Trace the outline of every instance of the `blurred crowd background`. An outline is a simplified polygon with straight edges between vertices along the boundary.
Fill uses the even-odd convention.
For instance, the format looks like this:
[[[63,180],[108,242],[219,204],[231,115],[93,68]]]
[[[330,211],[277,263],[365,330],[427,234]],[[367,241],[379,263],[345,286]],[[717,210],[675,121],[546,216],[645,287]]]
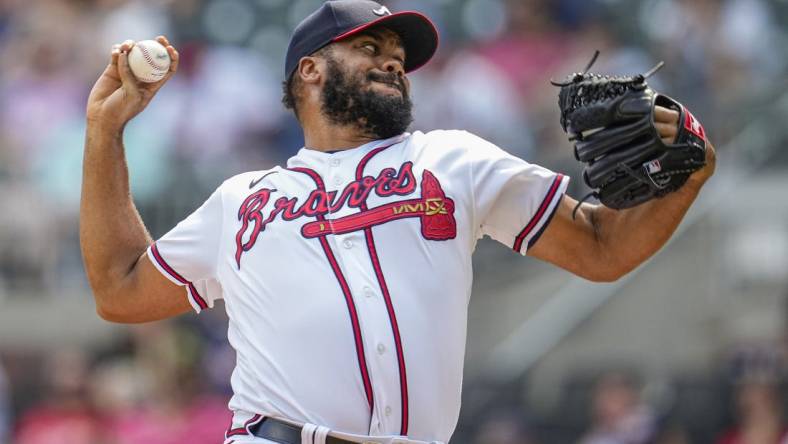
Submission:
[[[418,9],[433,17],[441,31],[441,48],[433,63],[413,74],[416,129],[455,128],[470,130],[525,159],[574,176],[569,194],[585,194],[577,165],[558,123],[557,90],[548,82],[584,68],[596,48],[603,52],[594,71],[623,74],[644,72],[663,59],[667,65],[650,82],[658,89],[682,101],[700,118],[718,149],[720,168],[670,246],[624,281],[595,286],[485,240],[477,248],[462,415],[454,444],[613,443],[786,443],[786,353],[788,349],[788,130],[788,0],[405,0],[383,2],[393,10]],[[244,170],[261,169],[285,162],[304,143],[297,122],[280,105],[284,53],[292,28],[319,4],[318,0],[1,0],[0,5],[0,444],[120,444],[219,443],[228,424],[229,375],[235,356],[225,343],[226,321],[222,309],[149,325],[117,326],[98,320],[82,268],[77,231],[86,97],[115,43],[167,35],[181,53],[181,69],[143,114],[127,127],[125,138],[135,200],[154,238],[161,235],[204,201],[223,179]]]

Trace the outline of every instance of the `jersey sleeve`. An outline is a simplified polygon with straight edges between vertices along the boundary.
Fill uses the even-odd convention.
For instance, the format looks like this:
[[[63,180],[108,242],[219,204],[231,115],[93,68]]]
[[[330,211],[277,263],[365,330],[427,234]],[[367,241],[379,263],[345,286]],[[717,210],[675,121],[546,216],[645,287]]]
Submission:
[[[466,132],[471,163],[471,173],[477,226],[481,228],[478,236],[487,235],[523,255],[538,239],[549,223],[568,186],[569,177],[553,172],[548,169],[525,161],[506,152],[492,143]]]
[[[194,309],[198,313],[207,308],[213,308],[215,299],[222,299],[222,290],[216,273],[222,227],[222,205],[221,192],[217,189],[204,204],[149,247],[147,252],[151,261],[162,274],[175,284],[185,287],[188,299]]]

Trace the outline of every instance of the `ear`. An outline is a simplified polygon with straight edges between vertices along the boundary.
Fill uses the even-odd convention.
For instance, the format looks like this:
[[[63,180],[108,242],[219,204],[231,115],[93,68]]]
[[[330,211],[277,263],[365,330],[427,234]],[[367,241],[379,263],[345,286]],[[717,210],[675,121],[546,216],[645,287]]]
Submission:
[[[302,57],[296,69],[296,74],[299,75],[301,81],[306,84],[316,84],[320,82],[324,68],[324,62],[320,58],[314,57]]]

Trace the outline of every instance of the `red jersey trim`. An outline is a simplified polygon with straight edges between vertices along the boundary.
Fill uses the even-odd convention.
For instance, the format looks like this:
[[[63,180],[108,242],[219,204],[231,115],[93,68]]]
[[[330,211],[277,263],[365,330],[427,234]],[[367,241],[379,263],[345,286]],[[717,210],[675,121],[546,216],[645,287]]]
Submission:
[[[149,247],[153,257],[160,268],[162,270],[173,279],[187,288],[187,293],[189,297],[200,310],[200,311],[208,308],[208,304],[205,299],[201,296],[192,282],[186,279],[176,271],[164,260],[159,251],[156,243],[154,243]]]
[[[401,394],[401,424],[400,435],[407,436],[408,432],[409,412],[408,389],[407,374],[402,341],[395,312],[389,290],[382,269],[376,249],[372,228],[370,227],[364,229],[365,237],[371,261],[385,302],[391,325],[397,356]],[[365,167],[371,158],[382,151],[396,144],[397,143],[377,148],[366,154],[358,164],[356,172],[356,179],[361,180],[363,173]],[[369,210],[365,201],[360,208],[361,212]]]
[[[548,191],[537,211],[529,222],[519,234],[516,238],[512,249],[520,254],[523,242],[533,231],[545,217],[545,214],[557,195],[564,178],[563,174],[557,174],[548,190]],[[549,216],[552,217],[552,211]]]
[[[319,237],[320,243],[343,292],[351,321],[359,368],[362,378],[370,410],[372,411],[374,404],[373,394],[371,381],[366,363],[366,359],[359,319],[351,291],[347,282],[328,242],[325,235]],[[305,174],[312,178],[315,182],[318,188],[325,191],[325,186],[321,177],[314,171],[308,168],[295,167],[288,170]],[[320,221],[324,221],[326,216],[319,214],[315,218]]]
[[[263,419],[262,415],[256,413],[254,416],[245,422],[242,426],[238,428],[232,429],[232,421],[225,435],[225,439],[226,439],[232,436],[243,435],[251,435],[249,427],[256,424]]]

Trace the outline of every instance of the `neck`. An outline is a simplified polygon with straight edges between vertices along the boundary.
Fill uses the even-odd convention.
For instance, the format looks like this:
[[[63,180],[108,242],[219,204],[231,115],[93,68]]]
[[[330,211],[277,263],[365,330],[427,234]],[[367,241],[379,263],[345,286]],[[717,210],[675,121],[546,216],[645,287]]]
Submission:
[[[329,124],[322,120],[313,124],[303,124],[305,146],[309,149],[326,152],[327,151],[337,151],[355,148],[375,140],[378,138],[362,133],[356,126],[338,126]]]

